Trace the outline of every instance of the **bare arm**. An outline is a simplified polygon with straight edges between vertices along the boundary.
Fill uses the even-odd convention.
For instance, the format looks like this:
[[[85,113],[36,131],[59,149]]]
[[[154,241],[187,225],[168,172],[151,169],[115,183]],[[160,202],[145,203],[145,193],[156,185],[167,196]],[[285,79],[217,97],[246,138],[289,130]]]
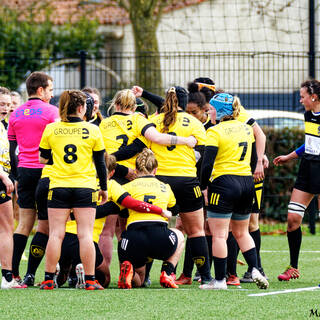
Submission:
[[[273,160],[274,165],[278,166],[283,164],[291,160],[299,158],[296,152],[297,151],[292,151],[292,152],[286,155],[281,155],[277,157]]]
[[[254,175],[254,179],[257,180],[262,180],[264,177],[264,171],[263,160],[265,151],[266,137],[258,123],[254,123],[256,124],[253,127],[253,131],[256,143],[257,161],[256,169],[255,170]]]
[[[177,136],[168,134],[164,134],[157,131],[158,130],[154,127],[150,127],[145,131],[144,135],[147,139],[158,144],[165,145],[187,145],[192,148],[196,145],[197,141],[193,136],[185,137]]]

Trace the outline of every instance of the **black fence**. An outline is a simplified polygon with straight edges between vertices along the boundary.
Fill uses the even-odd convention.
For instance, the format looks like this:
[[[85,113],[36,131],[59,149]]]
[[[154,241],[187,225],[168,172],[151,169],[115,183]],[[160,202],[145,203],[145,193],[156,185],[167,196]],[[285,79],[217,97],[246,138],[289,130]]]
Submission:
[[[56,60],[50,59],[34,58],[33,66],[39,66],[54,78],[54,93],[57,97],[63,90],[72,88],[79,89],[85,86],[95,87],[100,90],[103,100],[101,111],[105,114],[109,102],[117,90],[130,87],[135,84],[141,85],[140,79],[151,79],[147,84],[148,89],[164,96],[166,88],[173,85],[180,85],[186,87],[188,82],[200,76],[211,77],[215,82],[217,87],[239,96],[243,105],[248,109],[261,125],[277,128],[292,127],[300,127],[303,131],[303,108],[299,102],[299,91],[300,83],[308,78],[310,73],[310,55],[306,52],[175,52],[161,53],[157,55],[146,54],[138,57],[133,53],[104,53],[98,58],[94,58],[89,54],[83,52],[71,57],[62,57]],[[1,61],[4,55],[0,55],[0,81],[14,77],[24,79],[31,70],[20,72],[19,68],[13,69],[15,56],[7,58],[10,63],[5,63]],[[136,70],[136,66],[141,59],[148,61],[160,60],[160,68],[154,68],[152,64],[143,70]],[[318,51],[313,58],[315,68],[313,71],[316,77],[320,74],[319,65],[320,54]],[[280,212],[283,218],[286,214],[286,206]],[[23,91],[23,80],[21,80],[21,87],[12,89]],[[279,195],[265,194],[266,197],[282,197]],[[283,198],[283,202],[287,203],[287,196]],[[277,179],[286,179],[286,177],[277,177]],[[6,85],[5,81],[2,85]]]

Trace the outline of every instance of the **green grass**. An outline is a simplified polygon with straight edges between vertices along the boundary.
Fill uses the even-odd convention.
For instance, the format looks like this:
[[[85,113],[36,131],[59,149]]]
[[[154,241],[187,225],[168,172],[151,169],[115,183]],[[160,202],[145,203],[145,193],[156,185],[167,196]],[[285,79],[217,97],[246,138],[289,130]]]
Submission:
[[[52,291],[41,291],[37,288],[30,288],[23,290],[0,290],[0,319],[135,319],[304,319],[309,318],[310,309],[318,310],[320,315],[320,290],[299,292],[258,297],[249,297],[248,294],[266,292],[256,288],[255,284],[244,284],[241,289],[234,288],[224,291],[205,291],[198,289],[198,284],[194,283],[190,286],[182,286],[178,289],[164,289],[159,286],[159,278],[161,262],[154,262],[151,274],[152,287],[144,289],[120,290],[116,288],[118,272],[117,257],[115,251],[112,266],[112,281],[109,289],[97,292],[88,292],[81,290],[63,288]],[[262,240],[262,258],[264,269],[270,280],[270,288],[267,292],[289,289],[317,286],[320,281],[318,275],[320,263],[320,252],[314,252],[319,250],[320,236],[313,236],[305,235],[303,239],[302,250],[299,267],[301,272],[300,279],[286,283],[277,281],[277,275],[284,270],[288,263],[288,248],[286,236],[264,236]],[[41,281],[43,276],[43,264],[36,275],[36,281]],[[238,274],[242,275],[246,270],[246,266],[238,266]],[[22,262],[21,272],[22,276],[26,268],[26,262]],[[182,262],[178,268],[178,275],[181,271]]]

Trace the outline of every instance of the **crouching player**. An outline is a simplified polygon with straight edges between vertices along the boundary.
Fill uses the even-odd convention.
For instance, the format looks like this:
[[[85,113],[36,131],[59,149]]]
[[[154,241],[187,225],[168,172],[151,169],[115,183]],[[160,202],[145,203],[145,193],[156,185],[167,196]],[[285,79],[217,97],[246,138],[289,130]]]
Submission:
[[[118,246],[118,254],[121,265],[119,278],[118,287],[124,289],[129,289],[133,287],[140,287],[143,283],[145,276],[145,264],[152,259],[164,260],[161,270],[160,282],[161,286],[169,288],[178,288],[171,276],[184,248],[184,236],[178,229],[172,228],[168,228],[168,215],[165,211],[163,215],[142,214],[134,210],[129,209],[129,216],[127,222],[126,229],[122,234]],[[158,164],[154,154],[148,149],[144,149],[138,156],[136,160],[136,171],[138,178],[123,186],[134,198],[154,204],[162,208],[171,210],[174,214],[178,212],[175,199],[170,186],[158,180],[155,176]]]
[[[108,181],[108,202],[102,205],[97,205],[96,216],[93,231],[93,239],[96,252],[95,271],[95,277],[102,286],[106,288],[110,282],[110,272],[109,267],[100,251],[98,244],[100,235],[104,226],[106,220],[106,216],[118,214],[127,215],[127,210],[122,210],[124,207],[129,208],[138,212],[159,215],[168,215],[167,210],[164,210],[159,207],[146,202],[140,201],[133,198],[122,186],[112,179]],[[60,267],[60,272],[57,279],[57,284],[59,287],[63,285],[67,278],[69,271],[75,268],[77,279],[75,286],[78,288],[84,288],[85,283],[84,278],[84,272],[80,257],[79,244],[77,236],[77,228],[76,221],[72,220],[67,221],[65,237],[62,246],[61,256],[59,261]],[[108,179],[111,179],[115,171],[117,165],[115,156],[105,154],[106,161],[108,172]]]

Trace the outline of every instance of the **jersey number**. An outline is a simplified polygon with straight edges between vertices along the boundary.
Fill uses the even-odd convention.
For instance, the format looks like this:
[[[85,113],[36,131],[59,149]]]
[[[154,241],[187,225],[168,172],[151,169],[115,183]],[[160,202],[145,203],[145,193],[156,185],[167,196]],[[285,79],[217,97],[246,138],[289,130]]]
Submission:
[[[71,164],[77,161],[77,156],[76,154],[77,148],[76,146],[72,144],[69,144],[64,147],[65,154],[64,157],[64,161],[69,164]]]
[[[175,145],[170,145],[172,146],[168,146],[167,148],[169,151],[173,151],[176,147]],[[170,135],[176,136],[176,133],[174,132],[168,132],[169,136]]]
[[[142,201],[152,204],[152,201],[150,201],[156,199],[156,196],[149,195],[145,195],[144,198],[144,200]]]
[[[116,140],[121,140],[123,141],[120,147],[119,148],[119,149],[122,148],[126,147],[128,143],[129,138],[128,137],[127,135],[123,134],[122,135],[118,135],[116,138]]]
[[[243,161],[246,155],[248,146],[247,142],[240,142],[239,145],[239,147],[243,147],[243,150],[240,158],[239,161]]]

